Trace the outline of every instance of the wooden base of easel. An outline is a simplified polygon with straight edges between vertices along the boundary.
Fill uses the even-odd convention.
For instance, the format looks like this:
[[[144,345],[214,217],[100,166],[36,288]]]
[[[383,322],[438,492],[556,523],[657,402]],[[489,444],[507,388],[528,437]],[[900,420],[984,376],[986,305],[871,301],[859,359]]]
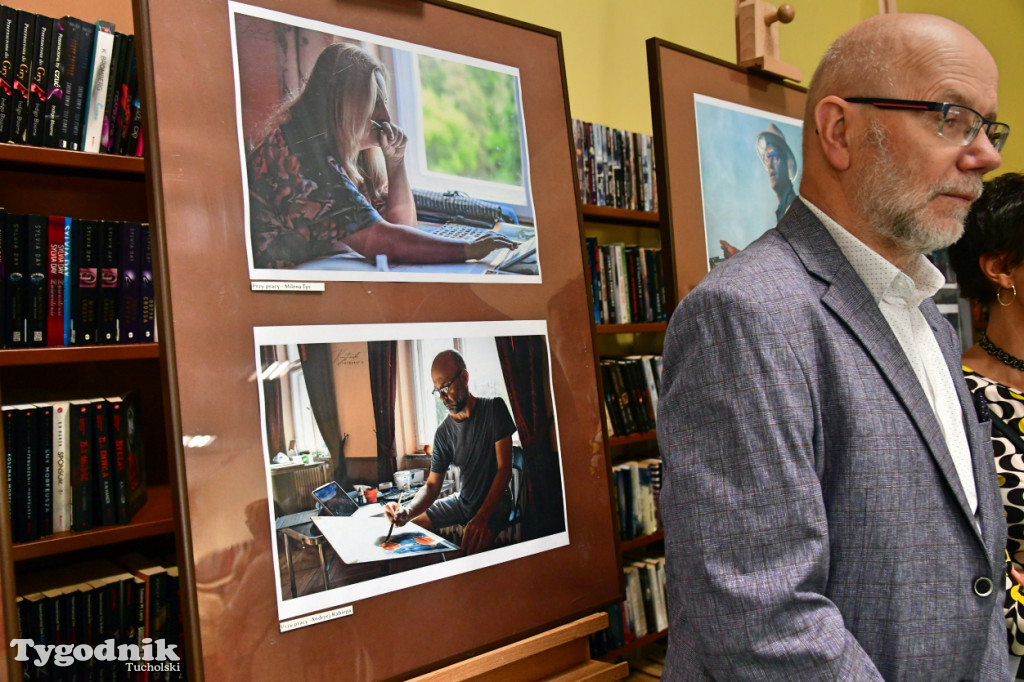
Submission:
[[[495,682],[553,680],[561,682],[608,682],[625,678],[630,673],[627,662],[611,663],[591,660],[589,648],[589,635],[608,627],[608,614],[598,613],[534,636],[415,678],[410,682],[451,682],[471,680],[475,682]]]

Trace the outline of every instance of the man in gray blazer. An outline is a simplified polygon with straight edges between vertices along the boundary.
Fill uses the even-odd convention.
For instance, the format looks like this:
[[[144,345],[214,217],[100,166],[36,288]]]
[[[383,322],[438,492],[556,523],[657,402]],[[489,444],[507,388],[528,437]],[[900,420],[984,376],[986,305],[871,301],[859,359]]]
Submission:
[[[988,416],[975,408],[961,376],[958,339],[930,298],[944,279],[923,255],[958,239],[969,205],[981,192],[983,174],[998,167],[1008,128],[995,120],[998,75],[995,62],[978,39],[960,25],[931,15],[888,14],[868,19],[841,36],[825,55],[811,82],[804,124],[802,194],[775,228],[706,276],[674,312],[667,335],[657,437],[664,456],[662,507],[668,557],[669,639],[666,680],[1007,680],[1007,641],[1001,613],[1006,527],[992,459]]]

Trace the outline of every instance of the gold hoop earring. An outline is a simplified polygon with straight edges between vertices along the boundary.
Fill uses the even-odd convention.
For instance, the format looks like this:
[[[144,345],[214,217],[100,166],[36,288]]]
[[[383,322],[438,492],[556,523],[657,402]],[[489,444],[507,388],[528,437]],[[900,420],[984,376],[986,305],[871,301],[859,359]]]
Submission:
[[[1004,303],[1001,297],[1001,295],[1003,288],[1001,287],[997,292],[997,301],[1001,307],[1007,307],[1013,303],[1016,298],[1016,292],[1015,285],[1011,284],[1012,296],[1009,302]]]

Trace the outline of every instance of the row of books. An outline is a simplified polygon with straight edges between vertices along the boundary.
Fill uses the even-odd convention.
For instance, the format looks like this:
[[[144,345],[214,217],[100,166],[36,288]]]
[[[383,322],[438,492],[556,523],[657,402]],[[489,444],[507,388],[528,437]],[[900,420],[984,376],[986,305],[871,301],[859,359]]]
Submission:
[[[10,214],[0,209],[0,304],[2,308],[3,346],[9,348],[151,342],[156,340],[155,308],[150,231],[145,223],[79,219],[62,216]]]
[[[116,32],[114,23],[106,21],[90,23],[71,16],[56,18],[0,5],[0,141],[35,146],[133,156],[142,156],[142,115],[138,92],[138,70],[133,36]]]
[[[622,324],[666,321],[668,316],[660,248],[643,247],[616,242],[607,244],[599,244],[595,236],[586,236],[585,242],[588,259],[588,270],[593,296],[593,317],[596,324]]]
[[[606,417],[609,436],[622,436],[655,430],[662,368],[662,357],[658,355],[631,355],[623,357],[605,357],[600,360]]]
[[[642,560],[625,562],[623,568],[626,599],[608,608],[609,627],[591,636],[591,652],[593,656],[602,656],[650,634],[666,632],[668,625],[667,603],[665,588],[665,557],[650,557]]]
[[[101,398],[3,406],[0,411],[2,415],[6,464],[8,505],[14,542],[29,542],[54,533],[91,530],[95,525],[126,525],[147,500],[147,489],[138,392],[133,390],[123,395]]]
[[[180,608],[178,570],[173,560],[154,560],[138,553],[129,553],[109,560],[94,560],[19,578],[17,613],[20,637],[39,645],[56,647],[44,665],[36,666],[36,651],[26,650],[29,661],[22,661],[23,680],[103,680],[141,682],[184,679],[184,647]],[[133,645],[139,648],[141,659],[148,651],[153,659],[160,655],[165,661],[152,660],[148,666],[137,660],[132,668],[123,660],[101,660],[117,656],[118,646]],[[103,643],[112,639],[114,646],[102,656],[84,656],[85,661],[63,652],[74,651],[98,650]],[[166,655],[169,650],[178,660]]]
[[[586,204],[644,211],[657,211],[657,184],[652,139],[650,135],[612,128],[599,124],[573,119],[572,123],[581,199]]]
[[[655,534],[660,526],[660,518],[659,507],[662,471],[662,461],[656,457],[642,460],[625,462],[613,466],[612,472],[616,495],[614,502],[619,520],[620,540],[628,540],[645,535]]]

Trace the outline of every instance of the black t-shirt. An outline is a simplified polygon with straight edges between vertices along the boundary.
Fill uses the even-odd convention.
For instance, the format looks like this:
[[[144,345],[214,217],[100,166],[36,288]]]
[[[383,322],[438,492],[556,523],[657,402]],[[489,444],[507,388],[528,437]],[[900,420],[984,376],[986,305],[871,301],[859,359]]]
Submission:
[[[469,418],[461,422],[456,422],[449,417],[442,422],[435,433],[430,471],[442,474],[446,473],[450,465],[458,466],[461,472],[461,496],[464,502],[474,510],[478,509],[487,495],[497,472],[497,463],[494,444],[518,430],[502,398],[478,398]]]

